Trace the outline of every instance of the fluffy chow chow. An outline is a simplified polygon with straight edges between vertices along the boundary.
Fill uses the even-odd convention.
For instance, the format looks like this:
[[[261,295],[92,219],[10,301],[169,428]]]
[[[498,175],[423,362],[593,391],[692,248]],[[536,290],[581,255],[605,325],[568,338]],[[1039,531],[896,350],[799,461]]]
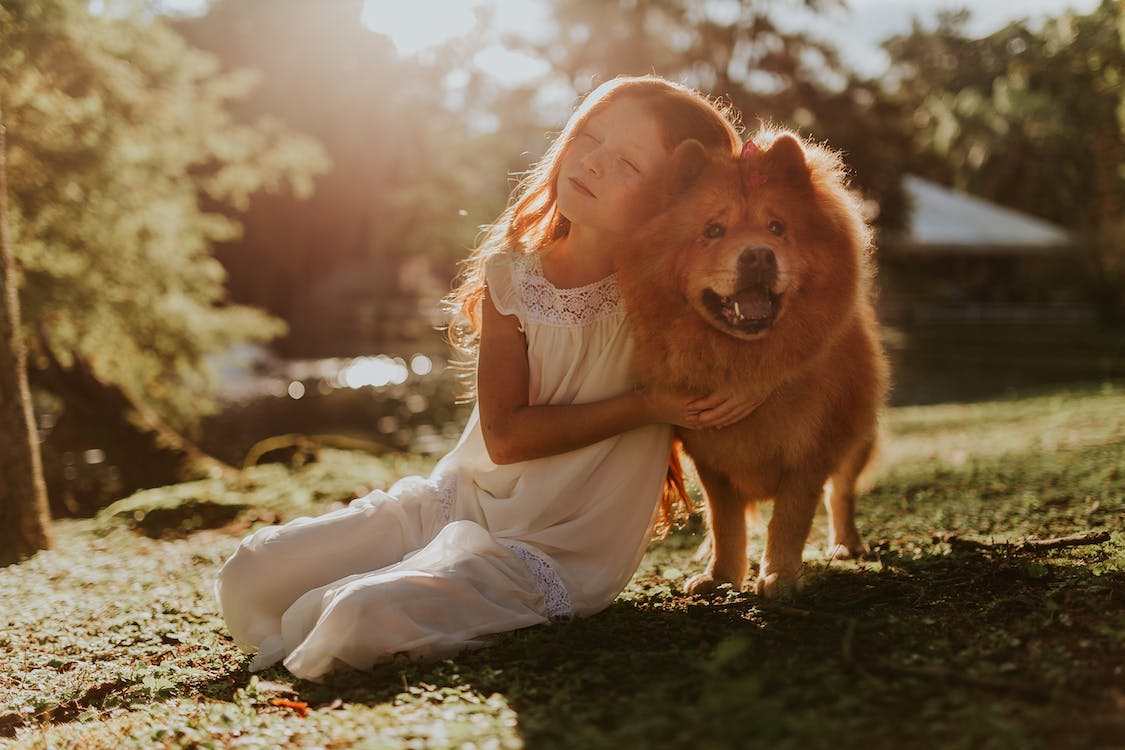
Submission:
[[[689,593],[707,592],[725,581],[741,587],[746,576],[747,514],[758,502],[774,500],[756,586],[757,593],[772,596],[798,587],[804,546],[821,496],[828,510],[832,551],[837,557],[863,554],[865,548],[854,521],[857,479],[870,458],[876,438],[877,414],[886,397],[888,375],[871,302],[871,233],[861,213],[859,196],[849,188],[838,154],[779,130],[762,130],[740,155],[709,153],[694,140],[681,144],[671,157],[664,209],[645,225],[619,256],[618,277],[637,340],[635,364],[640,381],[704,393],[734,387],[763,402],[746,420],[721,430],[679,431],[706,491],[711,555],[707,570],[688,581]]]

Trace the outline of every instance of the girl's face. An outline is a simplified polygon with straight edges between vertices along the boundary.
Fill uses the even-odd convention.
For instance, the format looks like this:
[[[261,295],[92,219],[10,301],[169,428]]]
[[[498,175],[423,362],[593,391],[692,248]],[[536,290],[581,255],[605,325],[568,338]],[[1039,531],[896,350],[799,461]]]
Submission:
[[[558,178],[557,199],[559,210],[572,224],[611,233],[620,233],[636,227],[652,214],[659,205],[659,188],[667,154],[662,133],[654,117],[643,104],[626,98],[617,101],[590,117],[578,130],[562,157]]]

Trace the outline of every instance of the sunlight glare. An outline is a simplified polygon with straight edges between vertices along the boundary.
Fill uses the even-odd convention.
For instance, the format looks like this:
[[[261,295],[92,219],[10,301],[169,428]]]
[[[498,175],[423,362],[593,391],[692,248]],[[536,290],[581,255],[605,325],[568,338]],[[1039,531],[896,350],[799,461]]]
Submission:
[[[473,58],[474,65],[484,73],[509,84],[523,84],[550,72],[551,66],[547,60],[499,46],[490,46],[477,53]]]
[[[423,354],[419,353],[413,356],[410,362],[410,368],[416,375],[423,376],[430,374],[434,369],[432,359]]]
[[[413,0],[407,3],[400,0],[365,0],[361,19],[366,27],[390,38],[398,52],[404,56],[413,55],[469,33],[476,23],[477,9],[486,3],[481,0],[472,3],[465,0]]]
[[[513,33],[532,39],[542,39],[551,24],[549,5],[541,0],[415,0],[409,3],[398,0],[364,0],[362,22],[369,29],[390,39],[401,56],[410,57],[468,35],[480,24],[483,32],[479,47],[472,59],[473,67],[507,86],[523,85],[546,74],[551,68],[547,61],[506,47],[500,40],[504,35]],[[470,79],[467,72],[448,75],[445,84],[454,92],[466,85]]]
[[[357,389],[369,386],[379,388],[392,384],[398,385],[405,382],[409,374],[406,364],[401,358],[391,358],[385,355],[380,355],[373,357],[362,357],[354,359],[341,373],[340,382],[348,388]]]

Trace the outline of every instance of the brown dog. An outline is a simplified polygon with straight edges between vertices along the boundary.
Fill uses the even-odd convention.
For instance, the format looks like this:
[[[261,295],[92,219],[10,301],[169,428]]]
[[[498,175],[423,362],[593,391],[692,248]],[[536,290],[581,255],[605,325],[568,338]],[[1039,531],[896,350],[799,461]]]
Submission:
[[[746,574],[746,516],[755,503],[775,500],[755,591],[768,597],[798,587],[804,546],[819,499],[831,479],[825,503],[829,512],[832,552],[837,557],[863,554],[865,548],[854,522],[856,482],[874,450],[878,412],[885,399],[889,376],[871,303],[871,233],[861,214],[859,196],[849,188],[837,153],[778,130],[763,130],[741,155],[707,153],[697,141],[683,142],[672,155],[664,207],[619,255],[618,278],[637,341],[635,364],[640,381],[703,393],[736,386],[763,402],[746,420],[721,430],[679,431],[706,491],[712,552],[708,570],[687,582],[688,593],[704,593],[727,581],[740,589]]]

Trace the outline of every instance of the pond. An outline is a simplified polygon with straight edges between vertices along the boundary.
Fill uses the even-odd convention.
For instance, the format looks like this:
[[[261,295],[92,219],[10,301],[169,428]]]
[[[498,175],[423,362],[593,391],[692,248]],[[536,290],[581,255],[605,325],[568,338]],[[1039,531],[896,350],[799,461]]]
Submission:
[[[288,436],[314,436],[316,445],[356,447],[374,452],[405,451],[434,454],[445,453],[456,441],[473,405],[465,398],[469,385],[462,368],[433,353],[413,352],[308,360],[285,360],[266,357],[255,360],[250,368],[219,370],[221,412],[202,421],[200,447],[229,464],[241,467],[249,457],[262,457],[262,441],[273,440],[282,450]]]

